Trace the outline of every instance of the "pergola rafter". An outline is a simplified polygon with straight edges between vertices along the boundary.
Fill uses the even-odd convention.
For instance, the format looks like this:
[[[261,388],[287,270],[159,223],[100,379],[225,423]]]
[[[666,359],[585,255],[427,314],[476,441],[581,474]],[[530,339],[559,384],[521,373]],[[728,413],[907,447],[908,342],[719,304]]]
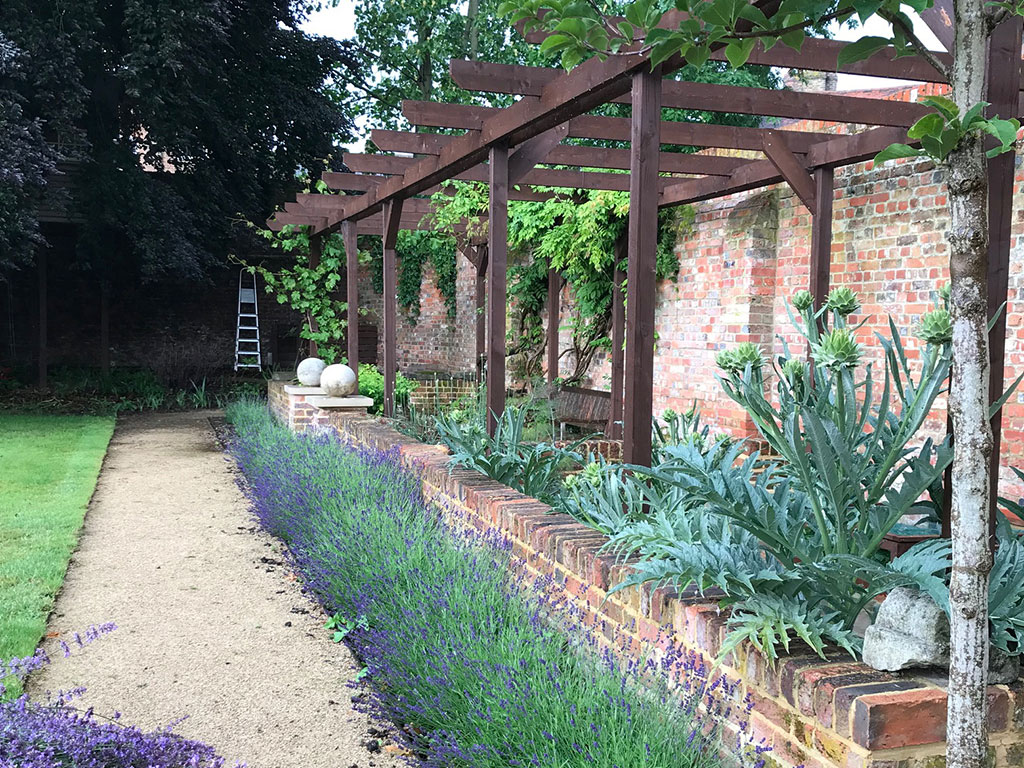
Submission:
[[[404,101],[402,111],[412,125],[463,132],[444,134],[376,130],[371,136],[381,150],[415,155],[349,155],[345,159],[356,174],[324,173],[327,186],[363,194],[330,196],[330,203],[302,203],[316,214],[304,219],[315,235],[375,228],[393,245],[394,233],[409,217],[401,212],[424,204],[416,196],[434,193],[455,178],[489,183],[488,247],[470,257],[477,269],[477,295],[481,298],[485,272],[488,298],[487,364],[489,424],[504,407],[506,222],[508,201],[550,194],[530,185],[629,190],[631,203],[628,240],[623,245],[628,266],[626,317],[617,301],[613,313],[613,347],[625,341],[625,358],[613,354],[611,431],[615,431],[621,402],[625,460],[641,464],[649,462],[653,378],[655,263],[658,208],[705,200],[782,182],[788,183],[813,216],[808,287],[820,301],[829,287],[834,168],[868,160],[892,142],[906,142],[906,128],[928,111],[922,105],[835,93],[798,93],[678,81],[668,77],[685,63],[679,55],[668,58],[653,72],[645,55],[629,53],[585,61],[572,71],[461,61],[451,62],[452,79],[467,89],[517,96],[518,100],[506,108]],[[944,77],[922,56],[897,57],[889,47],[862,61],[838,67],[836,58],[846,43],[808,38],[799,52],[780,45],[765,51],[758,43],[749,63],[816,71],[841,72],[941,83]],[[1020,19],[1009,19],[996,31],[990,50],[989,100],[994,114],[1020,114]],[[1003,156],[991,161],[992,300],[999,304],[1005,296],[1014,158]],[[730,126],[663,120],[663,107],[878,126],[855,134]],[[993,391],[1002,390],[1001,321],[993,336]],[[549,279],[549,341],[557,338],[557,278]],[[608,102],[631,105],[630,118],[593,115],[590,111]],[[385,293],[386,348],[393,344],[393,293]],[[666,146],[710,148],[714,155],[663,151]],[[385,381],[394,383],[394,348],[385,354]],[[539,167],[543,165],[629,170],[629,174]],[[582,145],[586,141],[629,142],[629,149]],[[777,6],[777,0],[751,0],[766,13]],[[936,60],[948,64],[952,58],[945,52],[931,52]],[[747,157],[724,156],[721,150],[742,151]],[[549,370],[558,356],[549,349]],[[616,287],[627,276],[615,273]],[[925,19],[935,26],[942,18]],[[711,58],[724,59],[721,49]]]

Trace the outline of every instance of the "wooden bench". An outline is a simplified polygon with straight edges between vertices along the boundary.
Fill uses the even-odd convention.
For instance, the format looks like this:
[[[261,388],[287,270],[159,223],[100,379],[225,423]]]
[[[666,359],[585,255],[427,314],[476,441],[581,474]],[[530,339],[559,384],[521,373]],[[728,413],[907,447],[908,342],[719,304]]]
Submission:
[[[552,396],[555,422],[560,425],[571,425],[585,430],[603,432],[606,428],[611,406],[610,399],[610,392],[571,386],[559,387]]]

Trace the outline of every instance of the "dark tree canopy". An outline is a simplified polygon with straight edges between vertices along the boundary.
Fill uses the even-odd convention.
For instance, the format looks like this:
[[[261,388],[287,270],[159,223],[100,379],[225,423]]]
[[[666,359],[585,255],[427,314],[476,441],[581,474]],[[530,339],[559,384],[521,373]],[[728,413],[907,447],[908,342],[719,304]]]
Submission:
[[[21,65],[22,53],[0,32],[0,159],[0,271],[28,259],[39,240],[39,235],[35,212],[35,204],[45,187],[46,177],[54,168],[54,155],[45,140],[40,122],[27,116],[24,107],[24,99],[18,89],[18,80],[23,76]]]
[[[350,125],[329,97],[324,81],[353,64],[346,43],[307,35],[297,28],[311,6],[292,0],[5,0],[0,8],[0,27],[23,52],[23,79],[14,83],[23,100],[26,119],[39,121],[62,156],[82,162],[74,205],[87,222],[82,227],[78,256],[84,266],[130,279],[201,278],[229,250],[236,218],[261,219],[296,182],[296,172],[317,167],[331,151],[333,138],[344,137]]]

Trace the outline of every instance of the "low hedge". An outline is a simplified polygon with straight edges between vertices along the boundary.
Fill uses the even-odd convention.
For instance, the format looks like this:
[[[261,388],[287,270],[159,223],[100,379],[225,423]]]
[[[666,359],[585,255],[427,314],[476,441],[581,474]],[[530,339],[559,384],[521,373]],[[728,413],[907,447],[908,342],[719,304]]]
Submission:
[[[483,538],[447,523],[422,497],[418,478],[398,464],[397,454],[351,448],[328,433],[296,435],[272,422],[263,403],[241,402],[227,409],[235,432],[229,451],[244,472],[246,489],[261,526],[287,543],[295,568],[330,614],[338,613],[351,629],[346,640],[365,664],[372,691],[364,707],[401,725],[402,736],[427,765],[506,768],[510,766],[717,767],[724,751],[760,766],[763,750],[742,734],[724,750],[717,726],[730,706],[746,706],[721,679],[714,681],[700,661],[670,649],[655,662],[625,664],[597,644],[590,632],[545,593],[544,584],[525,584],[511,557],[508,544],[492,536]],[[679,680],[672,689],[650,681]]]

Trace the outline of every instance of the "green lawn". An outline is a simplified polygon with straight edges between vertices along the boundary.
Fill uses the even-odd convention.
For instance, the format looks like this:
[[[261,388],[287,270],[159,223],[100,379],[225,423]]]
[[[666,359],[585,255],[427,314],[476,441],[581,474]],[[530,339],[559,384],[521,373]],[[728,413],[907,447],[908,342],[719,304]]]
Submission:
[[[70,556],[74,550],[87,505],[93,491],[114,425],[113,417],[0,413],[0,659],[32,654],[42,635],[55,597],[63,581]]]

